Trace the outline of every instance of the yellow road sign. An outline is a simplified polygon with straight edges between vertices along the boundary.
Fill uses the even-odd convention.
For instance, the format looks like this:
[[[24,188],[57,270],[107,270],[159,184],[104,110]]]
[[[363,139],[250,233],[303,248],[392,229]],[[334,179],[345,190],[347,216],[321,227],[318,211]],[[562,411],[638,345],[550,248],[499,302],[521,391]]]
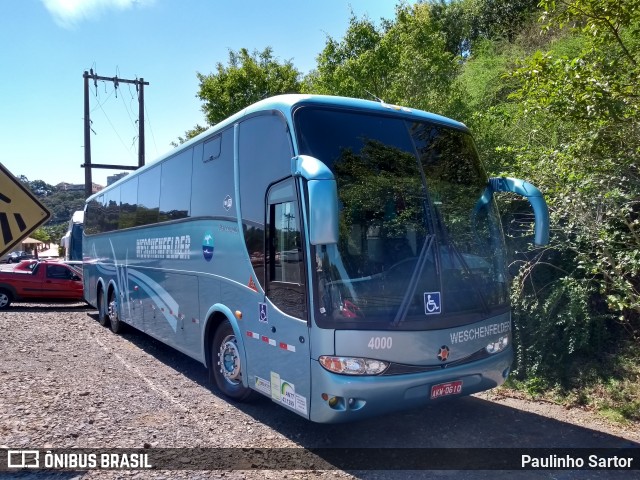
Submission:
[[[4,166],[0,163],[0,256],[4,255],[39,226],[48,220],[51,214],[26,187],[7,170]]]

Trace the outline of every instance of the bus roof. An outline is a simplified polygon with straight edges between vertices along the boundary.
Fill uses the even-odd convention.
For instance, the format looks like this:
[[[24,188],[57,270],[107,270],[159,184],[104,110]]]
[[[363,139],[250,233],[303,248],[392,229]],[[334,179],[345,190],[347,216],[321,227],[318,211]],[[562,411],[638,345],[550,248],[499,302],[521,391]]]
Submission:
[[[175,154],[183,149],[188,148],[195,144],[237,122],[245,116],[264,111],[280,111],[287,119],[291,121],[293,111],[297,106],[310,105],[336,107],[387,114],[392,113],[398,116],[438,123],[456,129],[468,131],[467,127],[462,123],[440,115],[407,107],[389,104],[382,101],[376,101],[337,96],[302,94],[286,94],[267,98],[249,106],[218,123],[196,136],[136,171],[142,171]],[[86,201],[102,194],[106,190],[110,189],[111,185],[90,197]],[[116,185],[127,180],[127,175],[113,184]]]
[[[267,98],[251,105],[211,127],[204,132],[186,142],[184,146],[194,143],[236,122],[243,117],[262,111],[276,110],[281,112],[289,119],[294,108],[303,105],[329,106],[371,111],[381,113],[393,113],[412,118],[417,118],[442,124],[467,131],[467,127],[462,123],[440,115],[416,109],[390,104],[384,102],[336,96],[303,94],[286,94]]]

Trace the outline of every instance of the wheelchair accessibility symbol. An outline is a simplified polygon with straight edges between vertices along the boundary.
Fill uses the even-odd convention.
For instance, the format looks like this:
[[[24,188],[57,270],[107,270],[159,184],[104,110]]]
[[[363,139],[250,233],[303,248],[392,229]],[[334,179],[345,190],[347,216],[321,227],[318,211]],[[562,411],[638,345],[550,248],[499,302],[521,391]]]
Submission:
[[[260,302],[259,305],[259,321],[264,323],[268,323],[267,308],[267,304],[265,303]]]
[[[425,315],[441,314],[441,296],[440,292],[425,292],[424,295]]]

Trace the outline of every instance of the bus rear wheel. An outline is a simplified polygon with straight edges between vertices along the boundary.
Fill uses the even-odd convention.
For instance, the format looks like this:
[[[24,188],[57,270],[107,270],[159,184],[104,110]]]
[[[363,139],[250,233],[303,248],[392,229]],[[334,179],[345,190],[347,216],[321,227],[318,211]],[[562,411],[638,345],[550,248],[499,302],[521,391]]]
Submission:
[[[103,326],[107,326],[109,319],[106,306],[104,300],[104,291],[100,288],[98,292],[97,298],[98,314],[98,322]]]
[[[228,397],[237,401],[245,401],[251,396],[252,390],[242,384],[243,374],[243,368],[240,350],[238,346],[236,337],[229,321],[225,320],[218,328],[215,333],[211,350],[211,359],[210,364],[217,387]]]
[[[113,333],[118,334],[123,332],[125,326],[123,322],[119,318],[119,311],[116,297],[115,290],[111,290],[109,294],[108,309],[108,315],[111,329]]]

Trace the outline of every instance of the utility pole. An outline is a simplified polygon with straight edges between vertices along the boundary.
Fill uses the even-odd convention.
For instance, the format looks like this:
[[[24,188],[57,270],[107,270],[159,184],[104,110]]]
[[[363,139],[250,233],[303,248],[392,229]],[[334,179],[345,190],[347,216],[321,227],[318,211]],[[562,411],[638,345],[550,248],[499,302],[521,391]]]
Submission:
[[[92,193],[92,168],[116,169],[125,170],[135,170],[145,165],[145,145],[144,122],[144,85],[149,85],[149,82],[145,82],[143,78],[132,80],[118,78],[117,76],[111,77],[98,76],[91,68],[89,72],[85,71],[83,75],[84,81],[84,162],[80,167],[85,168],[85,196],[88,198]],[[91,159],[91,149],[90,140],[91,126],[90,113],[89,90],[89,79],[92,79],[96,88],[98,80],[113,82],[116,90],[120,83],[135,84],[138,91],[139,109],[139,134],[138,157],[138,166],[117,165],[109,164],[92,164]]]

